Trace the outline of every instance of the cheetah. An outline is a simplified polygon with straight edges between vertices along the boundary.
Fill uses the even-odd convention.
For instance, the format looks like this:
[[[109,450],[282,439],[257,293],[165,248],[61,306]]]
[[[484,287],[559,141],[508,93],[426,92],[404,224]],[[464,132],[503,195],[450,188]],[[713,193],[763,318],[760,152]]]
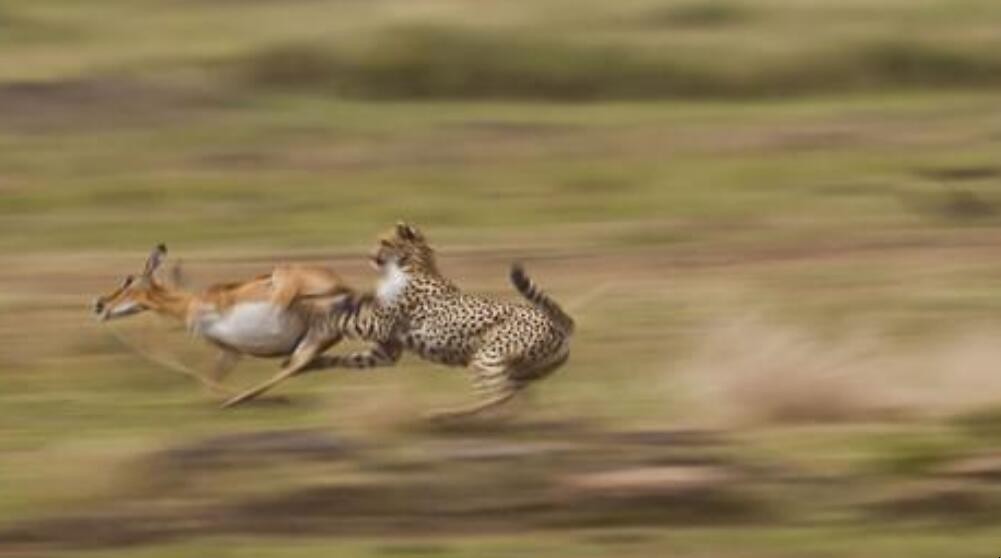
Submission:
[[[447,419],[478,413],[508,401],[529,383],[547,376],[567,361],[574,322],[557,303],[536,286],[518,263],[511,267],[510,278],[514,286],[529,303],[504,302],[466,293],[439,272],[434,251],[425,237],[416,227],[402,222],[381,238],[370,260],[380,275],[375,292],[354,296],[352,302],[338,306],[336,329],[354,337],[373,342],[371,349],[346,355],[320,356],[310,364],[309,368],[328,367],[367,368],[392,365],[399,359],[403,350],[408,350],[429,361],[446,365],[467,367],[472,373],[474,388],[480,400],[473,404],[433,413],[432,419]]]

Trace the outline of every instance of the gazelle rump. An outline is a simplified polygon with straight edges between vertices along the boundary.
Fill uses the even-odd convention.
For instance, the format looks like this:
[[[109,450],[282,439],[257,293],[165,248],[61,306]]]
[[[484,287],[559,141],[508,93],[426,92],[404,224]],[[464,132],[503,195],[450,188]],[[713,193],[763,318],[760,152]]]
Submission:
[[[159,280],[156,273],[168,253],[166,247],[161,244],[153,249],[140,275],[127,277],[116,290],[95,300],[94,312],[103,321],[125,317],[146,311],[152,311],[184,322],[190,330],[219,349],[220,356],[210,378],[198,375],[197,379],[215,391],[226,391],[218,384],[243,355],[259,357],[288,357],[287,363],[278,375],[285,378],[299,371],[313,358],[340,340],[342,336],[330,327],[328,316],[334,303],[352,292],[335,273],[323,267],[306,265],[279,265],[269,274],[259,276],[247,281],[217,284],[195,294]]]

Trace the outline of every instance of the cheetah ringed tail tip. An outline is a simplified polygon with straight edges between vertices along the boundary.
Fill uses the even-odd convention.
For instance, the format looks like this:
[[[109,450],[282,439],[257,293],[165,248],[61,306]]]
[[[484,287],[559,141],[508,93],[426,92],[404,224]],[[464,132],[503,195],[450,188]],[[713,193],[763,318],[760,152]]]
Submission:
[[[568,333],[572,333],[574,329],[574,321],[561,307],[558,303],[542,291],[526,273],[521,263],[514,263],[511,268],[510,277],[512,283],[522,296],[545,313],[562,329]]]

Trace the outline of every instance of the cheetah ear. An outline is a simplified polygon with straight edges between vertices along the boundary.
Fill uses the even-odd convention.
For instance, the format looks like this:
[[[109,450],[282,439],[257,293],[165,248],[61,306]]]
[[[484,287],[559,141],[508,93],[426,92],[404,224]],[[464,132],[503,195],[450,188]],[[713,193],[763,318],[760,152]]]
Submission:
[[[400,238],[410,241],[422,241],[424,238],[420,231],[415,227],[408,224],[402,221],[399,221],[396,226],[397,234]]]

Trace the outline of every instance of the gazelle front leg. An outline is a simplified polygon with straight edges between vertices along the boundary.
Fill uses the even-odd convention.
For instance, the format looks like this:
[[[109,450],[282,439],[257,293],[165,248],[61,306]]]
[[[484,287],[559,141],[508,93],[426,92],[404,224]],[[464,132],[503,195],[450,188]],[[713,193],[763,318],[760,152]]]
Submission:
[[[211,379],[218,384],[221,384],[233,369],[240,359],[240,354],[230,350],[220,349],[213,366],[210,376]]]
[[[239,360],[240,354],[222,348],[217,355],[211,371],[207,377],[196,373],[189,374],[202,384],[204,388],[213,394],[228,397],[232,397],[235,393],[226,387],[221,383],[233,368]]]
[[[194,372],[189,373],[184,371],[183,373],[193,378],[199,382],[209,391],[217,395],[226,396],[231,396],[233,392],[213,379]]]
[[[225,408],[231,407],[255,398],[291,377],[309,369],[308,365],[321,353],[340,340],[340,335],[333,338],[323,337],[319,335],[309,334],[298,346],[283,369],[270,379],[225,401],[220,407]]]

